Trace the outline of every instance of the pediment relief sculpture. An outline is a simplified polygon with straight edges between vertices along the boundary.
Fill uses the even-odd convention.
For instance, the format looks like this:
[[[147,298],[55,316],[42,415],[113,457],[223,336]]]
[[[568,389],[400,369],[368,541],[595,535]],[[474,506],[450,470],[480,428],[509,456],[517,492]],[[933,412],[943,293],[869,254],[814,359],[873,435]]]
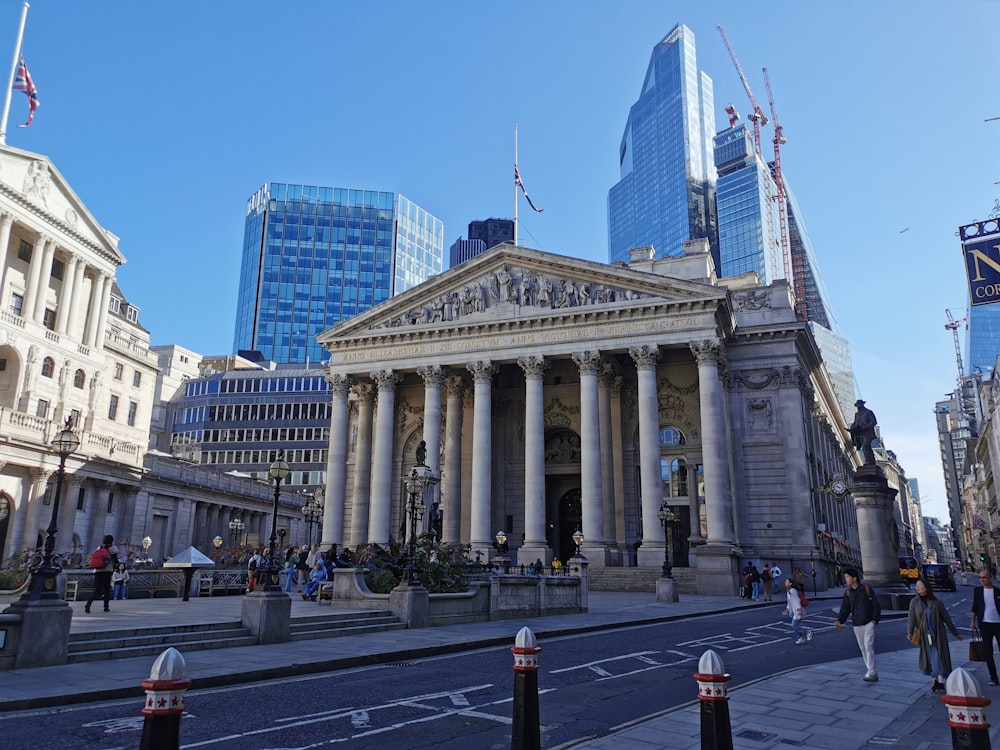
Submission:
[[[649,298],[651,294],[605,284],[549,275],[530,270],[513,268],[505,264],[494,271],[457,289],[439,295],[433,299],[389,320],[374,324],[372,328],[395,327],[460,320],[488,310],[510,305],[548,309],[572,308],[630,300]]]

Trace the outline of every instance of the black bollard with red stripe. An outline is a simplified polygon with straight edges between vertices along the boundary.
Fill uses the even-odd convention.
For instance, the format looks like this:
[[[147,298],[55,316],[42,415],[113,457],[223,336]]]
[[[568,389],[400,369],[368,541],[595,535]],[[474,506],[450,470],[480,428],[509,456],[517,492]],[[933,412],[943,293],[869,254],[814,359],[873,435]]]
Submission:
[[[180,750],[180,721],[185,708],[184,693],[191,683],[191,679],[185,677],[185,662],[180,652],[171,647],[160,654],[154,662],[149,679],[142,682],[142,687],[146,692],[146,701],[142,713],[145,717],[140,743],[139,750]]]
[[[731,676],[725,672],[724,664],[718,654],[711,650],[706,650],[700,658],[697,672],[694,677],[698,684],[701,725],[701,750],[733,750],[733,741],[729,708],[729,701],[727,684]]]
[[[946,681],[946,693],[939,698],[948,708],[948,723],[951,728],[953,750],[990,750],[989,725],[985,716],[985,707],[992,702],[983,696],[979,684],[971,674],[962,668],[957,668],[951,672]]]
[[[524,626],[516,636],[515,645],[511,650],[514,656],[515,685],[514,689],[512,735],[511,746],[512,750],[540,750],[540,719],[538,693],[538,654],[541,650],[532,631]]]

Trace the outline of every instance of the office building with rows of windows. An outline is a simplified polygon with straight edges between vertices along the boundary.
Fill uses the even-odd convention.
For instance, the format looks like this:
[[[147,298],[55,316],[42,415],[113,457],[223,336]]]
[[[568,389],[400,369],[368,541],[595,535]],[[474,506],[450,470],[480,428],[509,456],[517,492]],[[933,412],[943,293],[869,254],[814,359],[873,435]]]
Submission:
[[[260,188],[247,203],[233,350],[257,350],[267,359],[279,363],[321,362],[322,349],[315,342],[315,335],[443,271],[444,228],[441,221],[402,195],[389,192],[270,183]]]
[[[221,471],[236,471],[268,482],[268,468],[282,450],[292,472],[284,484],[294,488],[317,488],[325,483],[330,417],[330,388],[321,369],[290,365],[271,365],[269,370],[259,366],[207,374],[186,380],[167,408],[171,454],[179,459],[214,467]]]

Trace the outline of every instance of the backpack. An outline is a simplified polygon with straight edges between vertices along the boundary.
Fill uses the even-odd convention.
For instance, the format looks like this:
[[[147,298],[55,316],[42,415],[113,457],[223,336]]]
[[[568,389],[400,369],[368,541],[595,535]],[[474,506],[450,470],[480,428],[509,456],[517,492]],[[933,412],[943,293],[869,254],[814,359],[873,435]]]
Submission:
[[[801,589],[798,592],[800,603],[802,607],[808,607],[809,601]]]
[[[770,582],[772,577],[769,569],[760,572],[760,577],[763,582]]]
[[[100,570],[106,567],[110,561],[110,553],[106,547],[101,546],[92,553],[90,560],[90,567],[96,570]]]

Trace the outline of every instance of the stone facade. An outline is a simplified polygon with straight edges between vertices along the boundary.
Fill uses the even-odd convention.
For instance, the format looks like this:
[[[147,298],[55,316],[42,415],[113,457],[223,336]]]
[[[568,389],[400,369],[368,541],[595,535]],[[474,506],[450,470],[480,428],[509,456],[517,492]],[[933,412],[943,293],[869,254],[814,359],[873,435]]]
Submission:
[[[425,472],[436,480],[425,489],[423,527],[432,526],[445,542],[470,543],[474,552],[490,553],[496,530],[505,530],[518,563],[569,557],[574,552],[573,531],[583,531],[581,550],[593,567],[631,565],[654,568],[663,562],[666,534],[657,514],[665,500],[677,520],[669,532],[672,562],[694,570],[699,592],[732,593],[744,559],[800,566],[812,558],[824,572],[859,557],[854,506],[823,491],[834,475],[849,476],[856,461],[844,420],[811,332],[796,319],[785,282],[762,286],[746,278],[721,287],[705,242],[692,242],[680,258],[654,260],[651,247],[633,251],[631,263],[605,265],[504,244],[319,335],[330,355],[327,371],[333,394],[323,544],[383,544],[406,537],[404,476],[411,472],[418,443],[426,443]],[[819,525],[842,541],[836,546],[820,541]]]

